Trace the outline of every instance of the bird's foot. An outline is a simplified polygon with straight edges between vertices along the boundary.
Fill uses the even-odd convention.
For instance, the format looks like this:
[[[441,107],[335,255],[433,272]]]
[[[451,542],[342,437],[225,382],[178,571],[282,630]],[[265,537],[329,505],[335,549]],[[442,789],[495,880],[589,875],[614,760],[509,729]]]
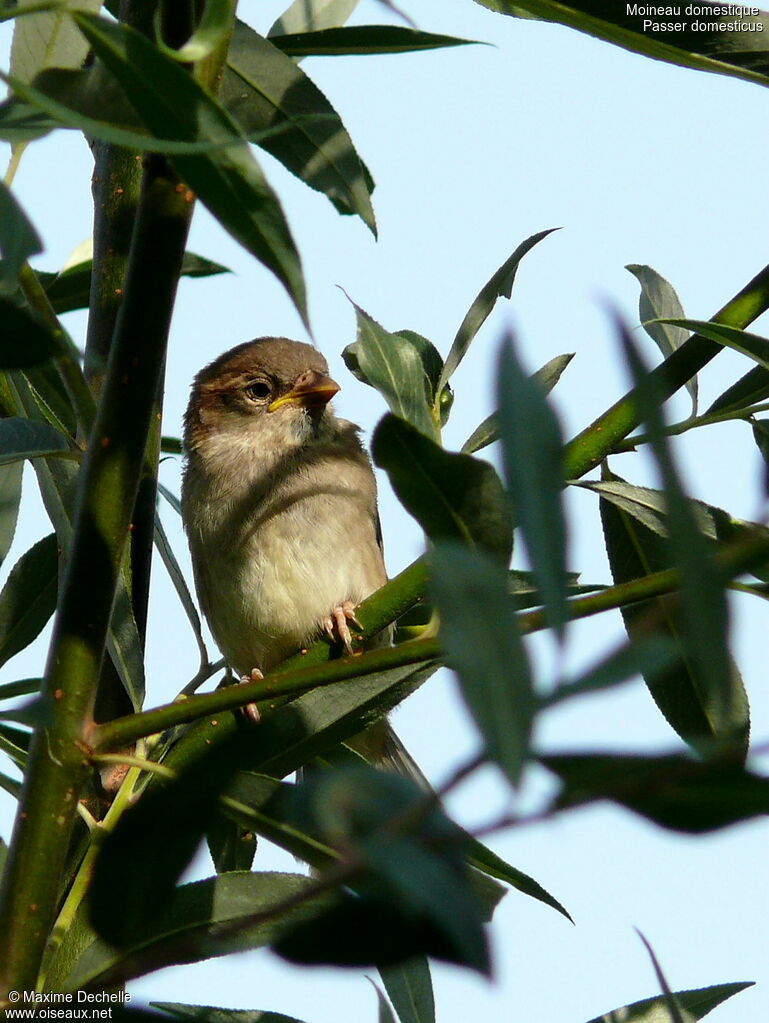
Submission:
[[[242,706],[242,711],[245,717],[253,724],[258,724],[260,720],[260,714],[256,703],[250,703]],[[244,675],[240,677],[240,684],[243,684],[262,680],[264,677],[262,672],[257,668],[253,668],[249,675]]]
[[[332,641],[341,641],[349,655],[353,653],[352,640],[348,622],[351,622],[359,628],[363,628],[355,614],[355,605],[350,601],[346,601],[332,609],[331,615],[325,618],[322,623],[324,631]]]

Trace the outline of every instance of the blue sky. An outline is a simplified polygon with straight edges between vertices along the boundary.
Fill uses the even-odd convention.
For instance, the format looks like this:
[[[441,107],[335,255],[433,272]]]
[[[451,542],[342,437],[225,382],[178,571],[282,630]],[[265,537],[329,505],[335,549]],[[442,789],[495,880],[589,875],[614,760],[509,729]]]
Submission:
[[[766,94],[757,86],[662,65],[553,25],[499,17],[466,0],[425,0],[408,8],[421,27],[494,44],[405,56],[306,61],[304,67],[336,106],[376,180],[377,242],[360,222],[337,213],[265,156],[264,165],[283,202],[305,263],[314,335],[342,386],[336,408],[370,432],[385,405],[348,374],[338,354],[354,337],[354,314],[341,288],[388,329],[410,328],[430,337],[444,353],[478,288],[525,237],[546,227],[563,227],[525,257],[510,304],[501,302],[454,379],[457,398],[445,444],[456,449],[492,407],[495,350],[503,328],[512,327],[531,371],[562,352],[577,353],[553,397],[568,437],[623,394],[628,383],[606,313],[608,300],[637,323],[637,285],[624,265],[649,263],[675,284],[688,315],[706,319],[766,263]],[[495,850],[544,884],[572,912],[577,926],[513,891],[500,905],[492,934],[497,976],[492,985],[458,969],[435,968],[438,1019],[577,1023],[657,991],[653,972],[634,927],[650,939],[675,989],[739,980],[764,981],[714,1012],[720,1023],[768,1016],[766,825],[757,821],[697,842],[665,833],[620,811],[601,806],[489,840]],[[164,430],[178,434],[192,374],[227,347],[259,334],[305,335],[279,285],[198,209],[189,247],[234,269],[230,276],[182,283],[172,332]],[[267,952],[160,973],[132,986],[135,997],[274,1009],[313,1023],[355,1023],[376,1018],[375,997],[362,972],[302,971],[282,965]],[[62,134],[29,148],[15,183],[47,246],[36,265],[54,270],[90,232],[90,154],[80,138]],[[592,698],[545,721],[537,738],[547,748],[672,749],[677,742],[639,682],[612,695]],[[746,519],[757,516],[759,455],[745,444],[746,425],[735,424],[687,436],[679,452],[692,491]],[[440,673],[395,714],[396,729],[436,783],[478,745],[447,673]],[[171,697],[194,672],[196,651],[159,566],[149,641],[149,688],[153,702]],[[763,605],[735,602],[735,649],[753,704],[753,739],[769,739],[769,702],[764,683]],[[570,566],[588,581],[608,581],[594,498],[582,492],[568,497],[575,511]],[[450,808],[464,824],[482,824],[510,803],[505,789],[491,769],[456,793]],[[388,566],[393,573],[421,552],[422,539],[381,480],[381,505]],[[593,661],[622,635],[618,617],[573,627],[567,661],[574,670]],[[749,367],[725,352],[702,377],[704,405]],[[2,681],[40,672],[43,642],[3,668]],[[36,509],[29,476],[27,521],[13,548],[18,556],[45,527]],[[281,9],[280,2],[241,3],[241,15],[264,32]],[[612,468],[638,482],[654,479],[643,457],[621,456]],[[542,681],[547,681],[553,653],[543,641],[532,648]],[[379,4],[362,0],[357,21],[389,21]],[[179,460],[163,464],[163,481],[178,491]],[[181,531],[171,512],[164,519],[179,552],[185,548]],[[267,855],[261,865],[294,870],[291,858]],[[75,339],[82,339],[83,318],[74,314],[68,322]],[[671,403],[671,415],[682,419],[689,411],[685,399]],[[2,802],[2,833],[9,833],[11,807]]]

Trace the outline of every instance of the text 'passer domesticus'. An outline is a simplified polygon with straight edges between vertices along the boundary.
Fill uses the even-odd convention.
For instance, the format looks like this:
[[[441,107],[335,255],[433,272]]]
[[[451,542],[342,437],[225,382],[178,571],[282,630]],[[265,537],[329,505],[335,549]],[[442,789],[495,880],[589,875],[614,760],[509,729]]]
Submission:
[[[230,666],[242,677],[257,677],[316,639],[324,631],[351,647],[348,620],[353,620],[353,607],[387,581],[380,545],[374,473],[354,425],[336,417],[329,403],[340,387],[329,377],[326,360],[312,346],[282,338],[259,338],[224,353],[196,376],[183,428],[186,457],[182,488],[182,513],[189,540],[198,597],[212,634]]]

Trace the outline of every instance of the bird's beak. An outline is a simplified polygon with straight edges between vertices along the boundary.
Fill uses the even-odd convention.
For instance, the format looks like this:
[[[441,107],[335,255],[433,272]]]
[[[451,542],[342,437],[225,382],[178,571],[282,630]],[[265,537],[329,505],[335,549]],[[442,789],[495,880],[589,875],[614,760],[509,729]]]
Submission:
[[[300,375],[296,380],[291,390],[276,399],[268,406],[267,411],[272,412],[287,404],[292,404],[307,408],[318,408],[326,405],[340,389],[339,385],[328,376],[309,369]]]

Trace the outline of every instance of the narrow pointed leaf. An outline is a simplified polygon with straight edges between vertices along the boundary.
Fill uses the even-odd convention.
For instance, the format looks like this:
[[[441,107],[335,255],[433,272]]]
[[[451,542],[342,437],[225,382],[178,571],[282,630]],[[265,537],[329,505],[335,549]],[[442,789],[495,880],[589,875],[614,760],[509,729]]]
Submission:
[[[416,957],[399,964],[380,968],[379,972],[387,993],[400,1023],[435,1023],[435,1007],[429,963],[426,957]]]
[[[755,366],[714,400],[704,415],[721,414],[746,409],[755,404],[765,402],[769,397],[769,370],[760,365]]]
[[[670,283],[650,266],[631,264],[625,268],[636,277],[642,287],[639,302],[639,315],[642,326],[657,345],[665,358],[669,357],[688,337],[689,333],[686,329],[662,322],[649,322],[672,318],[684,318],[685,314],[677,293]],[[697,415],[697,380],[696,375],[685,384],[692,400],[692,414]]]
[[[712,322],[678,318],[679,319],[666,319],[664,323],[671,323],[696,332],[702,336],[714,341],[745,355],[757,363],[765,370],[769,370],[769,339],[727,325]]]
[[[52,534],[36,544],[25,553],[14,566],[0,594],[0,666],[27,646],[37,637],[52,615],[56,606],[58,569],[58,550],[56,537]]]
[[[560,902],[553,897],[546,889],[530,876],[509,864],[483,844],[468,836],[467,853],[467,863],[489,877],[499,879],[524,894],[554,909],[573,923],[572,917]]]
[[[700,1020],[727,999],[751,986],[753,982],[736,983],[715,985],[700,989],[674,992],[676,1000],[692,1020]],[[656,996],[621,1007],[590,1020],[589,1023],[669,1023],[670,1017],[666,1010],[663,996]]]
[[[719,575],[710,549],[700,532],[688,501],[681,486],[665,434],[659,398],[630,333],[620,324],[618,329],[635,385],[638,405],[650,433],[652,449],[660,471],[666,494],[671,558],[682,574],[682,640],[694,666],[692,678],[699,697],[698,702],[714,732],[731,731],[735,736],[743,730],[745,715],[744,701],[734,683],[734,673],[728,650],[728,612],[723,580]]]
[[[270,35],[270,41],[289,56],[296,58],[312,56],[378,55],[424,51],[434,49],[477,44],[478,41],[420,31],[403,26],[387,25],[367,25],[363,26],[334,27],[313,31],[303,31],[290,34]]]
[[[29,310],[18,305],[12,300],[4,296],[0,296],[0,316],[3,326],[3,345],[0,354],[0,369],[17,369],[30,367],[45,361],[55,355],[61,354],[62,347],[59,341],[52,333],[48,325],[39,317]]]
[[[378,1004],[378,1023],[398,1023],[398,1021],[385,995],[377,985],[369,978],[367,978],[372,985],[377,996]]]
[[[473,432],[461,448],[461,452],[471,454],[499,439],[499,422],[497,413],[491,413]],[[532,379],[539,383],[545,394],[549,394],[559,380],[564,370],[574,357],[572,353],[555,357],[533,375]]]
[[[664,5],[657,5],[657,12],[650,11],[654,5],[639,4],[634,12],[625,4],[609,5],[600,0],[583,0],[566,3],[556,0],[476,0],[480,5],[499,13],[517,16],[525,15],[565,25],[635,52],[676,65],[732,76],[765,85],[769,74],[769,64],[763,42],[769,29],[769,15],[762,11],[737,18],[727,13],[712,15],[707,22],[715,27],[704,30],[692,29],[692,23],[703,20],[693,15],[682,20],[686,27],[682,31],[670,32],[657,30],[644,23],[651,20],[654,25],[671,21]]]
[[[142,35],[124,25],[117,25],[94,16],[80,13],[73,16],[99,58],[120,83],[130,101],[149,130],[162,135],[167,132],[183,141],[208,141],[222,144],[224,148],[219,152],[195,156],[176,156],[174,161],[182,178],[230,233],[277,276],[290,295],[305,323],[307,319],[305,291],[298,254],[277,198],[267,183],[236,124],[226,112],[184,69],[163,55]]]
[[[182,572],[164,529],[160,516],[156,514],[154,542],[176,591],[194,634],[198,647],[201,665],[208,664],[208,652],[203,639],[200,617]]]
[[[522,242],[479,292],[460,326],[445,363],[440,382],[440,388],[449,380],[464,357],[472,341],[496,304],[497,299],[501,297],[510,298],[520,260],[539,242],[558,228],[538,232]]]
[[[395,415],[411,424],[432,440],[438,438],[438,424],[431,406],[436,392],[432,385],[432,353],[428,353],[410,338],[388,332],[353,302],[357,321],[357,340],[345,348],[342,354],[347,366],[356,377],[379,391]]]
[[[663,1001],[669,1014],[671,1023],[693,1023],[688,1013],[684,1019],[681,1008],[672,992],[652,946],[641,932],[637,931],[651,959],[663,996]]]
[[[370,196],[373,184],[338,114],[323,94],[289,56],[239,20],[234,29],[227,60],[228,64],[219,93],[220,101],[237,121],[247,138],[254,134],[258,143],[307,184],[326,195],[341,213],[356,213],[376,235],[376,224]],[[264,137],[266,129],[284,128]]]
[[[463,697],[482,735],[488,755],[500,766],[514,785],[518,784],[527,757],[534,712],[533,685],[526,653],[510,602],[505,571],[487,556],[453,544],[437,543],[430,556],[429,588],[440,616],[442,641],[446,650],[448,664],[457,672]]]
[[[678,651],[678,659],[671,665],[644,671],[644,679],[654,700],[670,724],[684,740],[695,745],[715,740],[733,741],[739,746],[746,745],[749,726],[749,715],[746,695],[736,666],[731,666],[730,680],[731,694],[728,713],[718,712],[698,682],[698,665],[683,637],[680,615],[668,601],[657,599],[654,603],[659,619],[659,632],[672,640]],[[610,488],[601,492],[600,512],[613,580],[618,584],[669,568],[673,564],[667,537],[668,523],[659,506],[661,493],[640,488],[617,492],[617,487],[625,481],[605,475],[603,486]],[[621,608],[629,636],[634,639],[643,625],[651,605],[645,603]],[[707,521],[704,515],[699,515],[699,522]]]
[[[498,405],[505,474],[514,509],[551,627],[562,641],[568,614],[568,578],[566,570],[567,535],[562,503],[562,491],[564,482],[563,447],[560,426],[539,384],[524,373],[509,337],[501,346],[498,367]]]

